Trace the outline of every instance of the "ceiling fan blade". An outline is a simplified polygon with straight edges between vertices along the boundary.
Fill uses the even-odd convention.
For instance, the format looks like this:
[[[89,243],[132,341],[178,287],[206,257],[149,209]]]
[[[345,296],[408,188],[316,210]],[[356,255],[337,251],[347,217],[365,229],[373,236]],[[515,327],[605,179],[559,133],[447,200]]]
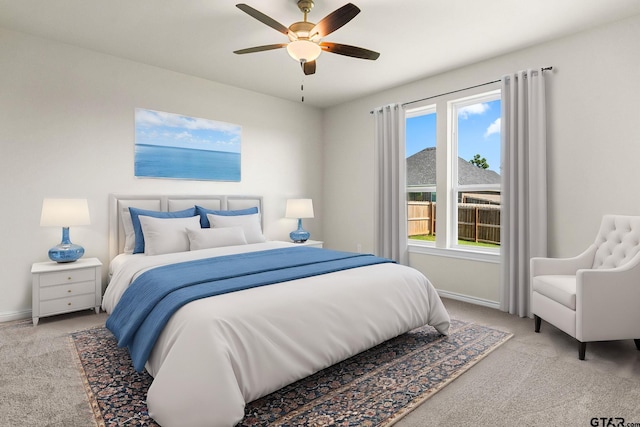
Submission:
[[[375,60],[380,56],[380,53],[370,50],[358,47],[343,44],[327,42],[321,42],[320,45],[323,51],[362,59]]]
[[[315,73],[316,69],[316,61],[314,60],[315,61],[310,61],[302,63],[301,64],[303,71],[305,75],[311,75]]]
[[[283,25],[272,18],[268,16],[246,4],[236,4],[236,7],[263,23],[288,36],[289,31],[288,28]]]
[[[276,44],[266,45],[249,48],[234,51],[235,54],[244,54],[264,51],[276,49],[286,47],[287,45],[286,43],[282,43],[280,44]]]
[[[358,7],[351,3],[349,3],[336,10],[328,15],[316,24],[314,28],[309,32],[311,38],[317,34],[322,38],[343,26],[355,17],[360,11]]]

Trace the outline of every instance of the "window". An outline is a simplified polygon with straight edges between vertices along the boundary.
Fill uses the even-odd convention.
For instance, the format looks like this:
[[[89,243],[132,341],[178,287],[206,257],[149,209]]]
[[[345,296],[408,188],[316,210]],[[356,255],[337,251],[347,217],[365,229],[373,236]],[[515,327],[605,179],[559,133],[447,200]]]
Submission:
[[[501,114],[500,95],[499,91],[449,102],[452,132],[450,139],[450,145],[454,160],[451,165],[452,194],[456,195],[456,200],[452,207],[452,220],[456,223],[452,228],[454,235],[452,236],[453,246],[466,245],[481,247],[498,248],[500,244],[500,156],[501,152],[500,135],[500,126]]]
[[[405,132],[406,138],[407,176],[407,200],[408,238],[432,243],[435,241],[435,213],[436,191],[436,113],[435,104],[422,108],[407,112]]]
[[[411,245],[434,246],[439,248],[478,251],[499,252],[500,242],[500,162],[501,148],[500,129],[501,111],[500,90],[495,90],[461,98],[437,100],[435,104],[406,111],[407,211],[409,241]],[[436,216],[439,220],[436,226]]]

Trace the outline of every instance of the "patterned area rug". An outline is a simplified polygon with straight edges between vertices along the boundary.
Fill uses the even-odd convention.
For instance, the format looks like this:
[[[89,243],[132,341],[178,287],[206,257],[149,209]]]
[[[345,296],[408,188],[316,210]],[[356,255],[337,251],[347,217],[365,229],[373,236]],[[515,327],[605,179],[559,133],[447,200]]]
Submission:
[[[244,418],[238,426],[390,426],[510,338],[512,334],[483,326],[452,320],[450,335],[444,338],[432,327],[426,326],[409,332],[297,382],[247,405]],[[96,328],[71,334],[71,341],[77,353],[88,396],[99,426],[158,426],[148,415],[145,398],[152,379],[148,374],[135,372],[126,349],[118,348],[114,336],[106,328]]]

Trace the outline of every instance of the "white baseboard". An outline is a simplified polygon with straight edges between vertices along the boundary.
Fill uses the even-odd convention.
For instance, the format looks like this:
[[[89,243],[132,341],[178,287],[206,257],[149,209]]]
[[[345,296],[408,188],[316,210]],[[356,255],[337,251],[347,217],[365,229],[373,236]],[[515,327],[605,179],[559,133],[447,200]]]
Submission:
[[[489,307],[489,308],[500,309],[500,303],[498,302],[484,299],[461,294],[456,293],[444,290],[437,289],[438,294],[442,297],[461,301],[477,305]]]
[[[18,320],[26,319],[31,318],[32,314],[32,310],[23,310],[25,311],[13,312],[0,312],[0,323]]]

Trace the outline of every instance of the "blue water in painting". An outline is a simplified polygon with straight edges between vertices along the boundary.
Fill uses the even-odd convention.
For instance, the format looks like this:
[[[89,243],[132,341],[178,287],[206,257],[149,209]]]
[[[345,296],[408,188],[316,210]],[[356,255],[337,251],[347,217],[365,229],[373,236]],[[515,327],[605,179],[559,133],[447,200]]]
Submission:
[[[135,144],[135,176],[142,177],[177,178],[185,179],[231,181],[240,181],[241,175],[241,158],[240,153],[233,153],[217,151],[199,150],[151,145]]]

